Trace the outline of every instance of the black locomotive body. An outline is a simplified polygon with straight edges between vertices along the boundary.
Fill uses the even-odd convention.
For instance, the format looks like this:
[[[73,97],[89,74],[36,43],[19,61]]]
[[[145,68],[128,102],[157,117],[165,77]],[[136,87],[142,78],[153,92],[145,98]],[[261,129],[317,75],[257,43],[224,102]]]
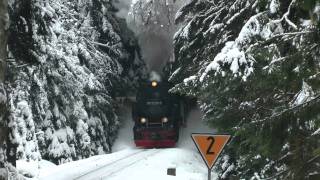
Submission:
[[[183,117],[182,116],[183,109],[182,104],[179,97],[175,95],[168,93],[170,86],[167,82],[159,82],[153,81],[142,84],[138,90],[136,98],[136,102],[133,106],[132,114],[135,124],[133,129],[134,133],[134,139],[136,146],[141,147],[145,147],[149,148],[154,147],[171,147],[175,146],[177,141],[178,141],[180,124]]]

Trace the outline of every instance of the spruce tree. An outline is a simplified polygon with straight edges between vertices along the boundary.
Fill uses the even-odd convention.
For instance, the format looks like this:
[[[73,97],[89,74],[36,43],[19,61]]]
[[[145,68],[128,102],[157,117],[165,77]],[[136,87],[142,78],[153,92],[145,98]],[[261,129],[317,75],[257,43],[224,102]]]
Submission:
[[[6,169],[7,159],[6,155],[7,149],[7,142],[9,134],[7,124],[7,101],[6,92],[4,86],[5,77],[6,63],[7,53],[6,49],[7,43],[7,31],[6,27],[8,26],[8,20],[6,16],[7,14],[7,1],[3,0],[1,0],[0,3],[0,179],[4,179],[7,178],[2,175],[3,174],[7,173],[5,167]]]
[[[0,0],[0,180],[6,180],[11,178],[14,179],[19,179],[20,177],[17,172],[15,168],[16,164],[16,147],[14,143],[13,134],[11,130],[11,124],[12,120],[9,116],[9,109],[7,99],[7,91],[5,86],[7,78],[6,79],[7,65],[7,44],[9,25],[8,9],[7,8],[8,4],[8,0]]]
[[[270,178],[275,179],[316,179],[319,175],[319,84],[319,17],[319,1],[281,1],[276,0],[240,1],[200,1],[194,0],[182,8],[176,20],[185,24],[175,35],[175,50],[176,62],[173,66],[175,70],[170,79],[177,84],[172,90],[173,91],[198,97],[201,108],[205,115],[203,119],[220,132],[231,133],[233,137],[225,152],[225,156],[221,158],[216,169],[219,173],[220,178],[226,179],[232,176],[248,179]]]
[[[18,147],[18,159],[37,160],[41,158],[52,161],[57,164],[88,157],[93,155],[111,152],[111,148],[119,126],[119,121],[115,111],[116,106],[114,100],[120,88],[134,89],[139,80],[143,75],[144,64],[139,56],[139,51],[134,38],[128,29],[114,14],[115,10],[111,1],[99,0],[81,1],[73,0],[69,1],[59,0],[30,0],[24,1],[12,0],[9,5],[10,25],[9,48],[10,52],[8,93],[13,129]],[[41,157],[37,156],[40,151]]]

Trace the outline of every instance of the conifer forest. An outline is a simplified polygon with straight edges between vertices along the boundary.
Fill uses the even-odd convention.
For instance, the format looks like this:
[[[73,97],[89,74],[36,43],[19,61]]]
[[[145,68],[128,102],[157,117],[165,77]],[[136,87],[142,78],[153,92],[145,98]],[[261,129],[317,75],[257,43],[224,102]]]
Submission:
[[[0,180],[31,179],[42,179],[39,167],[39,176],[19,169],[19,162],[49,162],[56,166],[71,163],[112,153],[123,124],[123,115],[131,121],[131,104],[128,99],[135,96],[141,83],[147,81],[152,76],[160,75],[162,80],[172,84],[169,93],[192,100],[184,101],[186,107],[192,106],[198,108],[201,115],[198,119],[217,134],[230,134],[231,138],[217,160],[213,169],[215,179],[282,180],[320,180],[320,0],[56,0],[0,0]],[[180,143],[174,148],[186,150]],[[193,128],[191,123],[185,128]],[[123,106],[123,98],[127,102]],[[124,113],[123,109],[130,109]]]

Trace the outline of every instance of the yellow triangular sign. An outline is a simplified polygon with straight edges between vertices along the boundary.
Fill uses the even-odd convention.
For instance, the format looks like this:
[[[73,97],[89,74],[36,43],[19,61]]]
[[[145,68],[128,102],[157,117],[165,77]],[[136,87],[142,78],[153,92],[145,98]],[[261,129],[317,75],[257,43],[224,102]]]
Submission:
[[[192,138],[196,146],[202,157],[209,169],[213,169],[212,168],[214,164],[221,152],[224,147],[230,138],[232,136],[228,135],[222,135],[212,134],[204,133],[206,134],[196,133],[192,133]]]

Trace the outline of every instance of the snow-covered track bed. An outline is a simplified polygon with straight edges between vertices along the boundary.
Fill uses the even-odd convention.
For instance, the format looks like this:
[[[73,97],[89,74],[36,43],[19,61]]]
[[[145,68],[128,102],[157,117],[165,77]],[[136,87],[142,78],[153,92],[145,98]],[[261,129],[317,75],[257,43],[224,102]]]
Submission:
[[[147,158],[155,155],[160,152],[160,149],[143,149],[130,154],[113,161],[100,166],[93,170],[85,173],[73,179],[76,180],[82,180],[101,179],[106,179],[126,169],[143,160],[147,159]]]

